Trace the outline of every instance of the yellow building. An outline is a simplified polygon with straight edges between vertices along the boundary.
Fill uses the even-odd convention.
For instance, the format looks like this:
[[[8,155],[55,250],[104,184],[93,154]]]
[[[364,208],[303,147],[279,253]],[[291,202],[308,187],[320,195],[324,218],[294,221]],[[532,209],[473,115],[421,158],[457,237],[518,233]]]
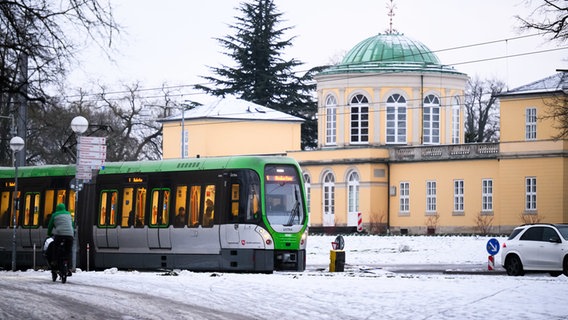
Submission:
[[[468,77],[451,67],[441,64],[436,55],[421,43],[401,34],[387,33],[365,39],[349,51],[341,63],[325,70],[316,76],[318,101],[318,150],[300,151],[300,119],[242,101],[221,100],[224,106],[213,104],[187,111],[183,117],[174,117],[164,120],[164,158],[180,157],[181,133],[186,131],[185,156],[208,156],[254,154],[286,154],[296,159],[304,171],[310,214],[311,231],[351,231],[359,228],[374,233],[428,234],[437,233],[508,233],[514,226],[529,222],[568,223],[568,157],[567,140],[553,140],[558,131],[556,121],[546,117],[552,105],[559,103],[558,96],[565,100],[568,81],[562,73],[507,92],[500,95],[501,142],[466,144],[464,140],[464,92]]]
[[[301,150],[301,126],[303,119],[243,100],[231,98],[223,98],[208,104],[202,105],[186,111],[182,114],[161,120],[163,124],[163,158],[180,158],[254,154],[263,155],[285,154],[288,150]]]
[[[568,185],[566,141],[554,141],[551,137],[556,133],[552,119],[541,119],[546,113],[548,97],[566,94],[561,90],[563,82],[558,75],[534,84],[516,89],[501,95],[501,143],[464,144],[464,121],[463,98],[467,76],[441,64],[436,56],[423,44],[399,33],[378,34],[357,44],[338,65],[325,70],[316,77],[319,109],[318,135],[319,149],[314,151],[289,152],[302,166],[309,194],[311,230],[335,231],[353,230],[359,225],[369,232],[388,232],[408,234],[455,233],[506,233],[519,224],[538,221],[555,223],[568,222],[566,207]]]

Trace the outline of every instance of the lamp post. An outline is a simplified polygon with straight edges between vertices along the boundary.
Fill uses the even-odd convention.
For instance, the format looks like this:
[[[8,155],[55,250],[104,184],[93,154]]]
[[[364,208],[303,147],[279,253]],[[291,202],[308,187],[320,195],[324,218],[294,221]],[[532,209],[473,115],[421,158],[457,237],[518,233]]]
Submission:
[[[24,140],[18,136],[14,136],[10,141],[10,146],[12,153],[13,164],[15,168],[15,188],[12,199],[13,206],[12,207],[13,228],[12,251],[12,271],[16,271],[16,246],[17,216],[18,196],[18,163],[16,160],[16,153],[20,151],[24,148]]]
[[[73,188],[75,191],[74,205],[75,213],[75,224],[77,232],[77,237],[74,237],[72,253],[72,264],[71,269],[75,270],[76,266],[76,262],[77,240],[79,234],[78,229],[79,229],[77,221],[78,219],[78,202],[79,192],[81,189],[81,184],[77,176],[78,173],[80,153],[80,138],[83,133],[87,130],[89,126],[89,122],[84,116],[78,116],[73,118],[71,122],[71,129],[75,132],[77,141],[76,171],[75,178],[75,182]]]

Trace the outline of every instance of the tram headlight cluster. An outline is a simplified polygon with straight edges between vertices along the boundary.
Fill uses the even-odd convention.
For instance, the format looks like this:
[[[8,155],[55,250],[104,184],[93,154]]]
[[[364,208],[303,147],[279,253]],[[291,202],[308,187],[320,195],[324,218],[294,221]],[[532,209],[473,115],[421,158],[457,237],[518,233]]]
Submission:
[[[273,246],[273,241],[271,236],[264,228],[258,227],[255,229],[262,238],[265,245],[270,247]]]

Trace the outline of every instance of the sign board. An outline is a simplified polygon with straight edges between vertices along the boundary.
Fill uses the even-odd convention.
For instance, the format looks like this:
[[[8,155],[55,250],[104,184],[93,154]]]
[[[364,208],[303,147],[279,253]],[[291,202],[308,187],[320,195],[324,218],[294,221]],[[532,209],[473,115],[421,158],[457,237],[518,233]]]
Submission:
[[[95,159],[83,158],[79,158],[78,163],[78,165],[81,165],[95,167],[102,167],[104,164],[104,159]]]
[[[104,137],[98,137],[84,136],[80,136],[79,141],[80,145],[88,144],[93,145],[105,145],[106,143],[106,138]]]
[[[105,152],[106,154],[106,149],[107,149],[106,145],[90,144],[84,144],[78,146],[78,150],[81,152]]]
[[[488,253],[493,256],[494,255],[495,255],[499,252],[500,246],[498,239],[492,238],[488,241],[486,248]]]
[[[92,174],[86,172],[87,170],[101,168],[104,164],[106,157],[106,137],[100,137],[80,136],[79,139],[78,150],[77,173],[78,177],[89,177],[80,179],[90,179]]]
[[[96,159],[100,159],[102,160],[106,159],[106,152],[100,152],[88,151],[84,151],[80,150],[79,155],[80,158]]]

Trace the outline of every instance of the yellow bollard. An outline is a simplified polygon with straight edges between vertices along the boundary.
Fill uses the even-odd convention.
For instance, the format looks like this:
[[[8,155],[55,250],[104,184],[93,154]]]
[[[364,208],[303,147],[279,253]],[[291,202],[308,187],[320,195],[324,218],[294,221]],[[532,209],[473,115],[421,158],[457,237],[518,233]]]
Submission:
[[[343,250],[330,250],[330,262],[329,271],[332,272],[344,272],[345,258],[345,251]]]

